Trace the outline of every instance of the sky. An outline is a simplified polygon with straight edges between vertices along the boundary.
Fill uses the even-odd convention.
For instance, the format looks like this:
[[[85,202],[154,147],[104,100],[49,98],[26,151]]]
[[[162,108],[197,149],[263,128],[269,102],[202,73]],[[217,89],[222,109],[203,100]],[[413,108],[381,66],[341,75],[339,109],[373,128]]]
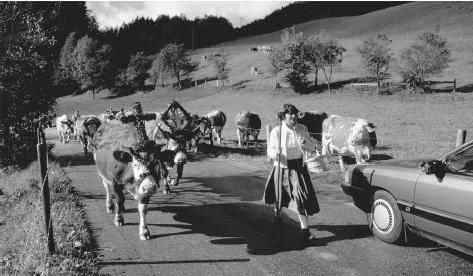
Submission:
[[[295,1],[87,1],[86,4],[96,18],[100,29],[120,26],[124,23],[128,23],[137,17],[148,17],[155,19],[162,14],[166,14],[172,16],[184,14],[190,21],[197,17],[203,17],[206,15],[213,15],[227,18],[235,27],[240,27],[241,24],[245,25],[257,19],[263,18],[270,13],[287,5]]]

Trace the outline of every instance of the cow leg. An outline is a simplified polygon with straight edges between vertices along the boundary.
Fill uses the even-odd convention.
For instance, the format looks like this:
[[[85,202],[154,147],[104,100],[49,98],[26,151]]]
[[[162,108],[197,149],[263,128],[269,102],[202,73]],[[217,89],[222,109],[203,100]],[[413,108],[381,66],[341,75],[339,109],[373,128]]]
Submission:
[[[138,203],[138,208],[140,217],[139,234],[140,240],[149,240],[150,238],[150,233],[147,226],[146,218],[147,210],[147,205],[149,204],[143,203]],[[149,202],[149,197],[148,200]]]
[[[88,142],[87,137],[84,137],[83,146],[83,150],[84,154],[87,154],[88,152],[88,146],[87,148]]]
[[[355,146],[354,152],[357,165],[358,164],[363,163],[365,162],[362,157],[362,147],[358,147],[360,146],[356,147]]]
[[[167,170],[168,172],[166,177],[166,181],[163,186],[163,194],[170,194],[171,190],[170,189],[169,183],[172,182],[170,171],[171,171],[173,167],[168,163],[166,164]]]
[[[218,144],[221,144],[222,136],[222,129],[220,129],[217,133],[217,140]]]
[[[342,173],[343,172],[345,171],[345,168],[343,160],[343,156],[341,155],[339,155],[338,158],[339,158],[339,162]]]
[[[184,164],[177,164],[176,167],[176,175],[175,179],[172,180],[171,183],[173,186],[177,186],[178,185],[180,180],[182,177],[183,172]]]
[[[113,202],[111,193],[110,188],[110,184],[104,180],[103,179],[103,184],[105,188],[106,192],[106,207],[107,213],[111,213],[114,212],[115,208],[114,202]]]
[[[242,138],[240,132],[240,131],[241,130],[237,129],[238,144],[239,147],[242,147]]]
[[[125,198],[123,193],[123,189],[124,185],[123,184],[119,185],[119,184],[115,182],[113,186],[115,194],[117,195],[117,207],[118,207],[116,211],[114,222],[116,226],[120,226],[124,225],[124,220],[123,213],[125,209],[124,204]]]

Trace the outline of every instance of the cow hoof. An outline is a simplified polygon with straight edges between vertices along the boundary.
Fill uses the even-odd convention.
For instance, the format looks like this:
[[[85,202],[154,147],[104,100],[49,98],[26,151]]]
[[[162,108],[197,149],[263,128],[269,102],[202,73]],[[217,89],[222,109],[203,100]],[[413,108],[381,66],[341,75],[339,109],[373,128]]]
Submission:
[[[122,226],[124,225],[124,221],[123,217],[119,218],[115,218],[115,221],[114,219],[115,226]]]
[[[109,214],[114,212],[115,210],[115,205],[113,204],[109,206],[107,206],[106,210],[107,208],[107,213],[109,213]]]
[[[178,186],[179,182],[179,180],[177,179],[172,179],[171,181],[171,185],[176,186]]]
[[[171,192],[169,185],[165,185],[163,189],[163,194],[170,194]]]
[[[140,238],[140,240],[149,240],[150,238],[150,233],[148,229],[146,228],[143,233],[141,233],[139,234]]]

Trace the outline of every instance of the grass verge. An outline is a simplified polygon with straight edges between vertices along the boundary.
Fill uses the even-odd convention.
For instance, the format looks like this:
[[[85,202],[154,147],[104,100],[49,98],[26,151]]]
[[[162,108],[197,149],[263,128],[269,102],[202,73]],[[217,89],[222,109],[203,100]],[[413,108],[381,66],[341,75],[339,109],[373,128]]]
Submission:
[[[41,189],[38,178],[39,172],[38,165],[35,161],[28,169],[12,171],[0,176],[0,189],[4,192],[0,197],[0,274],[68,275],[98,275],[98,270],[96,254],[94,250],[94,241],[83,210],[77,196],[74,192],[70,180],[57,163],[49,163],[49,182],[51,194],[51,212],[56,252],[50,256],[47,255],[47,240],[44,229],[44,219]]]

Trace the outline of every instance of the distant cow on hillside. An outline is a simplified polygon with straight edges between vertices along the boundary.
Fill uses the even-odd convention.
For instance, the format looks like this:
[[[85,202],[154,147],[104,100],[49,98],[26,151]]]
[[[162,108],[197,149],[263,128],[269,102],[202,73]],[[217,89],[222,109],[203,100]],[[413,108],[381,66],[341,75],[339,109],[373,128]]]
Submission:
[[[249,52],[258,52],[258,48],[256,47],[250,47],[249,50]]]
[[[250,70],[250,75],[258,75],[258,69],[255,67],[251,67]]]

